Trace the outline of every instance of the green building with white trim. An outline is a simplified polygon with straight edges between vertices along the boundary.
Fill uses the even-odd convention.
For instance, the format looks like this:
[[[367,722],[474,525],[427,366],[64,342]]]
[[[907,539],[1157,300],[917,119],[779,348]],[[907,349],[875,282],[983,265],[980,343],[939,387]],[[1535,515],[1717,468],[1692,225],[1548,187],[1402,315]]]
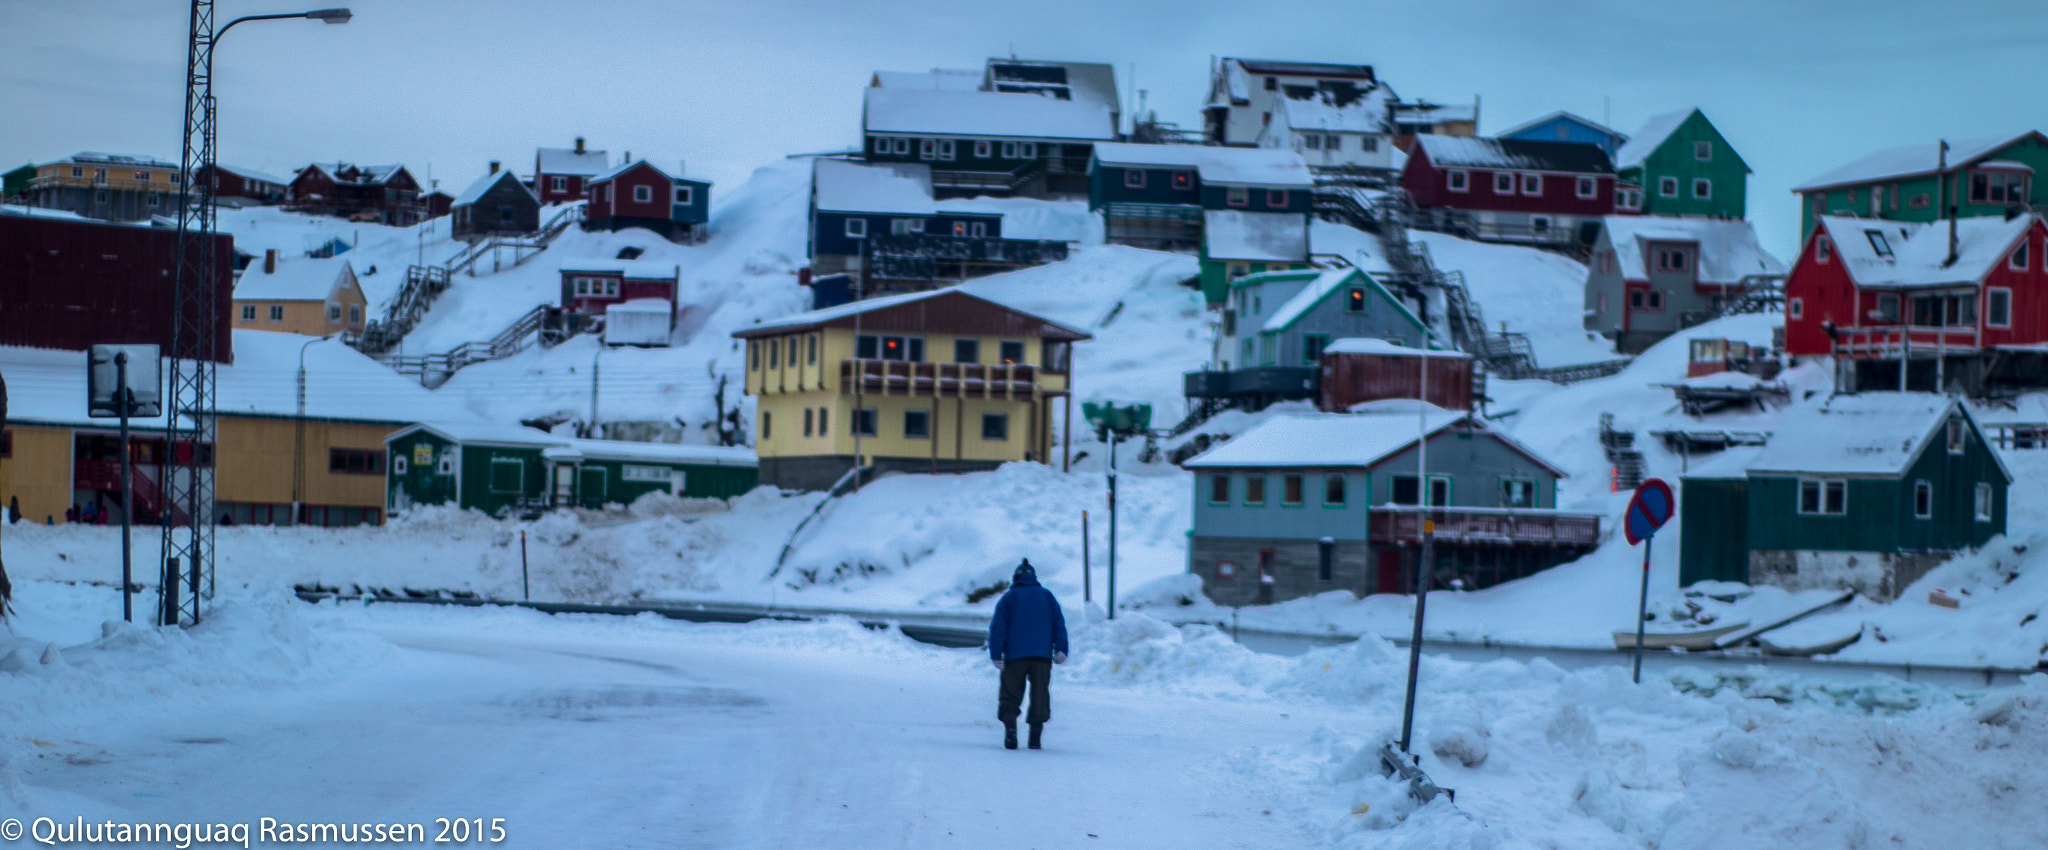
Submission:
[[[757,462],[752,449],[563,438],[523,427],[478,423],[420,423],[394,433],[386,439],[388,455],[388,512],[397,516],[415,506],[451,504],[497,516],[528,510],[628,504],[652,491],[699,498],[728,498],[750,491],[757,483]]]

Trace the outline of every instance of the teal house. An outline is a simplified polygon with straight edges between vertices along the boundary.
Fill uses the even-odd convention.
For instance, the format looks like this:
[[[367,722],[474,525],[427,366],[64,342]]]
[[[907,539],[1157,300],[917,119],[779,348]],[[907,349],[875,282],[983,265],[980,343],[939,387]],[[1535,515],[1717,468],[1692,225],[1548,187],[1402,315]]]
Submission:
[[[531,510],[628,504],[653,491],[688,497],[727,498],[752,490],[757,480],[756,460],[752,449],[561,438],[533,429],[488,423],[435,423],[413,425],[388,436],[388,512],[398,516],[415,506],[451,504],[497,516]]]
[[[1953,204],[1959,217],[1998,216],[2048,205],[2048,190],[2033,178],[2048,167],[2048,137],[2035,130],[2015,135],[1920,144],[1877,151],[1810,180],[1792,190],[1802,201],[1801,240],[1814,230],[1816,216],[1827,215],[1878,218],[1897,221],[1924,223],[1943,219],[1947,207]]]
[[[35,164],[31,163],[0,174],[0,200],[25,195],[31,181],[35,178],[37,171]]]
[[[1654,215],[1740,219],[1746,217],[1746,184],[1752,170],[1701,111],[1695,108],[1655,116],[1633,135],[1614,157],[1618,183],[1632,187],[1617,190],[1616,210]]]
[[[1841,395],[1786,413],[1767,445],[1747,455],[1727,454],[1685,475],[1680,488],[1681,585],[1717,579],[1789,589],[1849,589],[1878,600],[1892,600],[1932,568],[1959,552],[1979,547],[2006,530],[2007,492],[2012,476],[1967,409],[1949,396],[1913,393]]]

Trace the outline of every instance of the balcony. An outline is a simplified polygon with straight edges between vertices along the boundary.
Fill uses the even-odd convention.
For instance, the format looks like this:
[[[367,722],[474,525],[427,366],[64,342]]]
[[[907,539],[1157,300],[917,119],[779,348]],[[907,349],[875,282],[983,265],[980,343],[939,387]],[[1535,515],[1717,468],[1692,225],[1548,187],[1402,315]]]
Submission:
[[[1833,349],[1835,356],[1853,359],[1897,359],[1903,352],[1926,357],[1945,351],[1958,354],[1973,353],[1979,348],[1980,342],[1976,328],[1968,326],[1915,326],[1836,328]]]
[[[976,364],[914,362],[866,359],[841,360],[839,393],[851,396],[857,389],[864,394],[1023,400],[1039,400],[1042,395],[1059,392],[1039,387],[1040,374],[1063,375],[1028,365],[989,366]]]
[[[879,234],[866,240],[866,265],[870,279],[879,280],[925,282],[966,279],[995,272],[1066,260],[1068,253],[1067,243],[1060,241],[1023,240],[981,236],[959,236],[932,234]]]
[[[1275,399],[1314,398],[1318,391],[1321,373],[1320,367],[1295,367],[1264,366],[1226,371],[1206,371],[1186,373],[1184,377],[1184,395],[1191,398],[1231,398],[1251,396]]]
[[[1600,519],[1597,515],[1561,513],[1554,510],[1446,507],[1425,509],[1415,506],[1388,506],[1372,507],[1369,519],[1369,536],[1372,541],[1386,543],[1420,543],[1424,515],[1435,522],[1433,538],[1441,543],[1592,548],[1598,544]]]

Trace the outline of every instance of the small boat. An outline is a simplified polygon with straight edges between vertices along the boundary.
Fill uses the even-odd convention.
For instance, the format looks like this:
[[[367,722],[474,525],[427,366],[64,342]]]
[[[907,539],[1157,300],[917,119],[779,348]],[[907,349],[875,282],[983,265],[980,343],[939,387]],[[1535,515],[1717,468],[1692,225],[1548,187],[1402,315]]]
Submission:
[[[1778,633],[1757,638],[1762,649],[1767,655],[1806,657],[1831,654],[1857,642],[1863,633],[1863,624],[1857,623],[1854,627],[1832,637],[1817,639],[1812,630],[1805,634],[1790,635],[1790,640],[1783,638],[1773,639]]]
[[[1643,636],[1643,646],[1647,649],[1665,649],[1676,648],[1691,651],[1701,651],[1715,649],[1720,638],[1749,627],[1748,621],[1744,620],[1713,628],[1674,632],[1646,631]],[[1616,648],[1622,650],[1633,650],[1636,645],[1636,631],[1632,629],[1624,631],[1618,630],[1613,633]]]

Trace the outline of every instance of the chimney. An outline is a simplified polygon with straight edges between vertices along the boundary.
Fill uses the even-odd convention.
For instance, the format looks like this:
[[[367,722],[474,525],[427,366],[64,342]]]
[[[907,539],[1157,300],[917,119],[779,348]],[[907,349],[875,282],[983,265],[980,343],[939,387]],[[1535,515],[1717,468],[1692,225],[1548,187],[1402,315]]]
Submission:
[[[489,162],[489,174],[495,175],[501,169],[501,162],[493,160]]]
[[[687,176],[687,160],[678,160],[677,165],[678,169],[675,175],[678,178]]]
[[[584,137],[575,137],[574,152],[580,154],[586,153],[586,141]]]
[[[277,265],[277,249],[267,249],[265,253],[264,264],[264,270],[265,274],[275,274]]]

